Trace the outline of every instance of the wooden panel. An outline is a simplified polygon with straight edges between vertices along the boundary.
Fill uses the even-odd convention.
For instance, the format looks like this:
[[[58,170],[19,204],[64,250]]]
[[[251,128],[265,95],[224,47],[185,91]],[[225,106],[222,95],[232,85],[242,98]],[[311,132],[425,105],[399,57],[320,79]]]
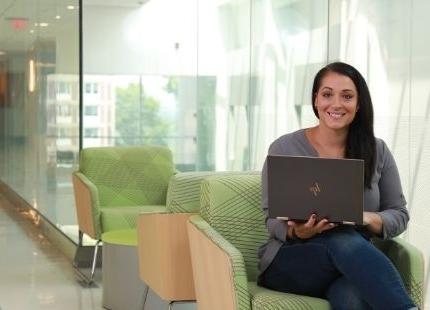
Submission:
[[[139,267],[141,279],[147,283],[159,296],[165,300],[195,300],[194,286],[186,223],[189,216],[194,215],[190,213],[179,213],[177,214],[142,214],[139,216],[138,229]]]
[[[195,286],[198,310],[211,310],[215,309],[232,310],[236,309],[236,297],[234,291],[233,276],[230,257],[210,240],[191,223],[188,223],[188,232],[189,236]]]
[[[96,232],[93,222],[92,202],[90,190],[88,188],[82,181],[79,177],[74,174],[72,175],[73,181],[75,200],[79,229],[94,239],[97,239]]]

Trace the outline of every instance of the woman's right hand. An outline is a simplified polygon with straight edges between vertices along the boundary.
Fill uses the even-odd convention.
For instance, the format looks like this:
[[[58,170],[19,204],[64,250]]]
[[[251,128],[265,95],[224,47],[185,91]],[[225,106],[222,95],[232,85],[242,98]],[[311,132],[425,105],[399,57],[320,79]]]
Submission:
[[[315,214],[312,214],[309,218],[307,222],[303,223],[299,223],[292,221],[288,221],[288,226],[292,228],[292,233],[296,236],[301,239],[306,239],[310,238],[327,230],[329,230],[337,226],[336,224],[329,222],[327,219],[323,219],[317,222],[317,218]]]

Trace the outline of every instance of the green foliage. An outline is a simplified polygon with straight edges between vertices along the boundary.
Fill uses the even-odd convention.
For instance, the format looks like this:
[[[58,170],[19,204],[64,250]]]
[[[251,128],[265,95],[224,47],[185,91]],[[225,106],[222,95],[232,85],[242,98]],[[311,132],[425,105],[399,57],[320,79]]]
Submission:
[[[116,130],[120,137],[115,144],[120,145],[133,145],[140,144],[167,145],[165,139],[169,132],[169,124],[160,117],[160,102],[154,98],[145,96],[142,88],[139,87],[139,84],[131,84],[126,88],[116,88]]]
[[[179,81],[177,77],[169,77],[168,83],[166,84],[165,89],[168,93],[174,94],[176,96],[178,95],[179,85]]]
[[[200,76],[198,79],[197,113],[197,161],[196,165],[198,170],[215,170],[215,144],[214,146],[215,138],[215,107],[216,77],[207,76]]]

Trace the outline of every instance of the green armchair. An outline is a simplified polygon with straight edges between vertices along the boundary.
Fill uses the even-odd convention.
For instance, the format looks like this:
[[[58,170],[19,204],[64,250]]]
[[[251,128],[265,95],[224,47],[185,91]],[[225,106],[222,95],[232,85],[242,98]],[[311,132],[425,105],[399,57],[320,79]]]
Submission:
[[[102,233],[109,231],[136,228],[137,217],[141,213],[166,212],[166,196],[169,179],[175,172],[171,151],[167,147],[151,146],[133,146],[129,147],[99,147],[82,149],[80,155],[79,170],[73,173],[73,179],[77,216],[80,234],[80,244],[83,232],[98,241],[95,247],[90,281],[92,281],[96,264],[97,252]]]
[[[170,179],[166,203],[167,213],[140,214],[138,221],[138,246],[140,277],[162,299],[171,303],[179,301],[195,301],[194,283],[192,273],[187,230],[187,221],[189,217],[198,213],[200,209],[201,183],[206,177],[217,175],[260,175],[260,173],[252,171],[230,172],[199,171],[201,172],[189,172],[177,173]]]
[[[257,286],[258,265],[257,248],[268,239],[268,235],[264,222],[264,214],[260,208],[261,194],[260,176],[254,175],[240,176],[216,176],[207,178],[202,185],[201,214],[190,217],[188,227],[195,289],[199,310],[216,309],[331,309],[327,300],[305,296],[278,292]],[[390,257],[401,273],[409,292],[416,303],[422,307],[423,299],[423,259],[421,253],[415,248],[398,239],[379,242],[378,246]]]

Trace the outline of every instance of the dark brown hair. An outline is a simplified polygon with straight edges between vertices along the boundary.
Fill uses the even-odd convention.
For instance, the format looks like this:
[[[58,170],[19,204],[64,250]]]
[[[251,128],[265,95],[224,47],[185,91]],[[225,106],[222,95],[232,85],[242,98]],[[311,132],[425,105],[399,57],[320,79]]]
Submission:
[[[350,125],[347,138],[346,151],[346,158],[363,159],[365,164],[364,179],[364,184],[367,188],[371,188],[371,180],[375,170],[376,146],[373,124],[373,106],[369,90],[365,80],[356,68],[350,65],[342,62],[335,62],[329,64],[320,70],[315,76],[312,91],[312,105],[315,115],[319,118],[318,112],[315,105],[315,100],[322,80],[328,72],[334,72],[349,77],[354,83],[358,93],[357,104],[359,108],[353,121]]]

